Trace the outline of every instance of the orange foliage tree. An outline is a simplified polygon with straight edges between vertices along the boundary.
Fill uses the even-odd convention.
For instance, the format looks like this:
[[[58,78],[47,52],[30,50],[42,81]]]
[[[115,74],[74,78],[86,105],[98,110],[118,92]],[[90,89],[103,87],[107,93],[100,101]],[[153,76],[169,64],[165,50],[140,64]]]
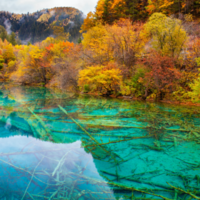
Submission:
[[[103,64],[113,60],[117,61],[118,63],[127,67],[133,66],[135,62],[137,57],[141,54],[144,48],[145,44],[145,38],[142,38],[141,31],[143,26],[137,23],[133,25],[130,20],[121,20],[116,23],[112,25],[97,25],[89,30],[87,33],[83,34],[84,38],[82,42],[85,52],[86,56],[88,60],[92,60],[93,63]]]
[[[57,58],[64,58],[68,53],[73,46],[73,43],[60,41],[56,43],[51,43],[56,41],[52,40],[54,39],[48,38],[46,40],[42,42],[42,44],[26,46],[23,47],[19,50],[17,63],[18,67],[17,71],[13,73],[12,77],[15,80],[26,83],[42,83],[45,85],[52,79],[55,73],[55,71],[53,68],[54,63]]]
[[[172,93],[174,90],[174,88],[181,76],[181,72],[177,69],[176,69],[174,61],[171,57],[166,56],[162,56],[162,55],[155,51],[153,51],[145,60],[144,62],[146,66],[147,66],[149,71],[146,73],[144,79],[140,81],[145,85],[146,89],[145,90],[145,94],[144,98],[147,98],[150,94],[154,93],[156,95],[156,99],[158,100],[162,100],[166,94],[167,93]]]
[[[87,15],[87,16],[84,20],[84,22],[82,26],[81,27],[81,31],[79,32],[84,33],[82,32],[87,31],[91,28],[94,27],[96,22],[95,21],[95,14],[93,12],[89,12]]]

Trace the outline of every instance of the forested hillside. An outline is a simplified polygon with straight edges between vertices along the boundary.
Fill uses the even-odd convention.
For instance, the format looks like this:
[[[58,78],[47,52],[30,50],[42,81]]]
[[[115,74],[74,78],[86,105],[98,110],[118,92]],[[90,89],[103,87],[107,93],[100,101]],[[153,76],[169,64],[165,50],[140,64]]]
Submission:
[[[161,12],[167,15],[173,15],[176,17],[180,17],[185,14],[189,13],[196,17],[200,15],[200,0],[99,0],[96,9],[95,13],[90,12],[87,17],[83,30],[86,30],[95,24],[95,23],[100,22],[106,24],[110,24],[122,18],[129,18],[133,22],[138,21],[144,21],[152,14],[156,12]]]
[[[47,87],[56,87],[64,89],[107,96],[124,96],[130,98],[136,98],[145,100],[172,101],[188,103],[200,103],[200,0],[194,0],[190,1],[186,0],[136,0],[132,1],[126,0],[99,0],[97,4],[95,12],[90,12],[84,20],[83,24],[70,29],[71,38],[77,35],[77,39],[82,32],[82,38],[79,38],[78,44],[71,42],[66,30],[67,27],[71,27],[73,22],[82,20],[82,13],[74,9],[69,9],[68,14],[72,13],[68,16],[63,10],[67,8],[54,9],[33,14],[30,19],[37,15],[37,19],[35,23],[39,26],[43,24],[42,28],[34,29],[33,33],[24,16],[16,16],[17,20],[24,19],[23,23],[25,28],[30,35],[25,37],[19,28],[18,35],[23,39],[30,37],[35,41],[44,38],[46,39],[33,45],[17,45],[12,43],[13,36],[11,35],[7,38],[3,37],[6,31],[1,27],[0,32],[2,40],[0,40],[0,77],[2,81],[11,81],[22,84],[35,85],[44,85]],[[80,33],[77,32],[81,25]],[[45,37],[49,34],[53,37]],[[11,28],[18,27],[13,25]],[[75,33],[71,34],[74,29]]]
[[[9,35],[13,31],[17,36],[24,44],[29,42],[33,43],[41,41],[45,39],[50,36],[54,36],[54,31],[57,27],[61,27],[64,29],[65,33],[69,33],[70,35],[69,39],[72,41],[76,41],[80,36],[79,30],[83,22],[84,17],[82,12],[74,8],[66,7],[62,7],[56,8],[41,10],[31,14],[27,13],[28,14],[16,14],[3,11],[0,12],[0,25],[6,28]]]

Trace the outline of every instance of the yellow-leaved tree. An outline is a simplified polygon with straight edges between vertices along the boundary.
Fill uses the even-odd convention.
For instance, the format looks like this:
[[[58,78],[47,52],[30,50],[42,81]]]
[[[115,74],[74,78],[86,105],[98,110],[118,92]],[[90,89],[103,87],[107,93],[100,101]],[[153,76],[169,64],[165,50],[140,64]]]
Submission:
[[[110,96],[108,95],[115,94],[119,89],[120,85],[122,82],[121,70],[113,63],[110,63],[106,66],[104,66],[100,65],[87,67],[87,68],[80,71],[79,73],[79,77],[78,84],[81,90],[86,92],[90,91],[95,92],[99,92],[103,95]]]
[[[106,42],[106,38],[107,32],[105,26],[98,24],[92,28],[86,33],[83,34],[84,39],[83,39],[82,43],[85,50],[86,51],[88,51],[87,55],[88,57],[93,59],[94,60],[98,63],[102,64],[106,61],[108,61],[110,60],[112,56],[112,52],[110,51],[110,47],[108,43]]]
[[[101,21],[103,17],[105,6],[105,0],[99,0],[97,3],[95,15],[96,15],[97,19]]]
[[[89,12],[87,15],[87,16],[84,20],[84,22],[82,26],[81,27],[81,31],[79,32],[84,33],[82,32],[87,31],[91,28],[95,26],[95,14],[93,12]]]
[[[5,46],[3,50],[3,54],[2,54],[6,64],[7,64],[11,61],[15,60],[16,58],[15,59],[14,49],[12,45],[13,44],[9,44]]]
[[[174,57],[178,58],[179,57],[182,50],[187,39],[187,35],[185,30],[183,28],[180,20],[171,18],[161,13],[154,13],[149,19],[147,23],[145,25],[145,32],[146,36],[150,38],[152,47],[158,51],[160,51],[162,55],[165,55]]]
[[[52,29],[53,29],[53,33],[57,40],[63,41],[67,41],[68,40],[70,35],[64,31],[64,27],[57,26],[53,26]]]
[[[194,103],[200,103],[200,70],[199,68],[199,73],[197,79],[195,79],[193,83],[190,84],[190,89],[191,87],[192,91],[188,93]],[[197,65],[200,66],[200,57],[196,59]]]
[[[130,20],[121,20],[111,25],[105,25],[99,24],[90,29],[88,32],[83,34],[84,38],[82,42],[85,52],[86,56],[94,63],[95,62],[99,64],[103,64],[110,61],[114,60],[118,62],[123,65],[130,66],[134,65],[136,59],[141,53],[144,48],[145,42],[145,38],[141,35],[142,25],[135,23],[133,26]]]
[[[144,49],[145,43],[145,38],[143,38],[141,34],[141,30],[144,29],[142,25],[138,23],[132,24],[130,20],[121,19],[116,23],[112,25],[109,25],[105,26],[107,33],[106,31],[106,36],[105,40],[109,47],[111,52],[112,52],[112,57],[121,64],[129,67],[129,68],[135,64],[137,58],[140,56]]]
[[[151,14],[155,12],[162,12],[166,14],[166,13],[170,14],[171,12],[171,6],[175,3],[174,0],[148,0],[148,4],[147,8],[146,8],[149,13]]]

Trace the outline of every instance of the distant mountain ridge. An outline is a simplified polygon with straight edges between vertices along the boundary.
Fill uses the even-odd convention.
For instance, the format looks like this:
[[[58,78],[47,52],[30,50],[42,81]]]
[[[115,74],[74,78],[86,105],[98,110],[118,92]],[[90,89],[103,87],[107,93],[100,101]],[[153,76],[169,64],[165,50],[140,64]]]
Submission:
[[[32,42],[30,43],[40,42],[48,37],[53,35],[53,26],[58,26],[63,27],[66,33],[70,33],[70,41],[76,41],[81,36],[79,32],[84,20],[84,16],[83,12],[82,12],[77,9],[70,7],[58,7],[50,9],[44,9],[40,11],[35,12],[31,14],[27,13],[28,14],[17,14],[4,11],[0,11],[0,25],[4,26],[9,34],[13,31],[23,43]]]

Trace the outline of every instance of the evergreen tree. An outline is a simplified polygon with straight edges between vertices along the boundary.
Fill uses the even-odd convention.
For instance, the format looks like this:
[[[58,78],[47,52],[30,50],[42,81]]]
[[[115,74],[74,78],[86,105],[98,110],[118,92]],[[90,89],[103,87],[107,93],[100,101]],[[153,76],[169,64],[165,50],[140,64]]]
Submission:
[[[6,30],[3,26],[0,26],[0,37],[2,40],[3,41],[6,39],[8,39],[7,31]]]
[[[80,44],[82,43],[82,38],[80,36],[77,42],[79,43],[77,44]]]
[[[110,0],[105,0],[104,6],[104,10],[103,15],[102,17],[103,21],[109,22],[110,21],[109,17],[110,19],[110,13],[109,12],[110,8],[109,10],[109,4]]]
[[[16,45],[17,43],[15,38],[16,36],[14,32],[12,32],[10,36],[10,40],[9,41],[12,45]]]

